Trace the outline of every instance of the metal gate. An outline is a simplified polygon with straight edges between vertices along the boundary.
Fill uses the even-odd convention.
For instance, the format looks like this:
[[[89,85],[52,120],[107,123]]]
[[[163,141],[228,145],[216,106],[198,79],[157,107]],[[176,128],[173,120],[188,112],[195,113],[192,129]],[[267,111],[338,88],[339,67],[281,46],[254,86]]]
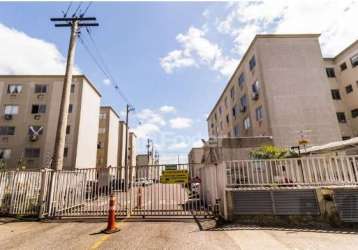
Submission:
[[[178,216],[182,217],[191,216],[206,216],[211,214],[213,204],[210,204],[202,187],[205,181],[198,176],[195,176],[190,172],[187,164],[175,164],[171,165],[160,165],[136,166],[127,168],[123,167],[114,167],[102,169],[84,169],[72,171],[54,171],[51,180],[48,202],[49,216],[54,217],[84,216],[93,217],[107,216],[108,212],[110,194],[116,197],[116,215],[119,217],[131,216],[150,217],[157,217]]]

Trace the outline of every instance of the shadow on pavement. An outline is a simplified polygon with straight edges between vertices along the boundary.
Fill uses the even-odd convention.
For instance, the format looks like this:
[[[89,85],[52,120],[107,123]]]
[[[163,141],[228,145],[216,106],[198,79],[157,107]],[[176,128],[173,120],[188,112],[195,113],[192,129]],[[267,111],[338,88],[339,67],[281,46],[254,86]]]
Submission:
[[[278,226],[272,227],[268,226],[246,225],[234,223],[227,223],[216,221],[217,222],[214,226],[205,228],[204,226],[202,230],[209,231],[229,231],[252,230],[263,230],[280,231],[284,231],[290,233],[307,232],[320,233],[343,234],[351,234],[358,235],[358,229],[346,228],[331,228],[327,226],[321,228],[317,227],[313,227],[308,226],[304,227],[290,226]]]

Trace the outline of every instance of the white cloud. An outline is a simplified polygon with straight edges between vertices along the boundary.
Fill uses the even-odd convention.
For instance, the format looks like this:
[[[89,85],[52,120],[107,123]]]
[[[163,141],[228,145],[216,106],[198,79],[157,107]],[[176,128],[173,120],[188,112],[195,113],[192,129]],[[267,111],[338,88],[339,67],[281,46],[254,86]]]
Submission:
[[[111,84],[111,80],[107,78],[103,80],[103,84],[108,86],[109,85]]]
[[[358,0],[342,0],[338,1],[324,0],[292,0],[288,1],[282,0],[262,0],[260,1],[244,1],[238,2],[230,6],[230,13],[217,22],[217,30],[222,33],[230,35],[233,39],[235,50],[240,55],[245,52],[249,44],[257,33],[321,33],[320,41],[324,56],[331,56],[335,55],[357,39],[358,35],[356,27],[356,19],[358,11]]]
[[[155,124],[161,126],[167,125],[166,124],[166,123],[162,116],[159,114],[150,109],[142,109],[137,115],[138,118],[144,123],[148,123]]]
[[[179,142],[181,143],[176,143],[169,146],[168,149],[170,150],[174,150],[186,148],[189,146],[188,144],[184,142]]]
[[[171,128],[179,129],[191,127],[192,123],[192,120],[189,118],[180,117],[176,117],[176,118],[169,120]]]
[[[210,41],[205,37],[206,33],[202,30],[195,27],[191,26],[185,34],[180,33],[176,37],[176,39],[180,45],[181,49],[174,50],[168,53],[168,55],[160,59],[160,63],[162,67],[166,73],[172,73],[174,69],[194,66],[199,67],[203,65],[207,66],[211,69],[220,72],[222,75],[227,76],[231,74],[238,62],[236,59],[233,59],[223,55],[222,50],[218,45]]]
[[[176,111],[175,107],[166,105],[163,106],[159,108],[160,112],[167,113],[171,113],[176,112]]]
[[[196,140],[198,141],[193,142],[192,147],[194,148],[198,148],[203,146],[203,142],[200,140]]]
[[[1,43],[0,50],[0,74],[64,74],[66,61],[55,45],[40,39],[34,38],[22,32],[12,28],[10,28],[0,23],[0,39]],[[75,72],[79,73],[79,70],[75,68]]]
[[[147,124],[142,124],[138,126],[134,129],[133,130],[139,139],[140,138],[147,138],[153,135],[154,134],[159,132],[160,130],[159,126],[149,123],[145,123]]]

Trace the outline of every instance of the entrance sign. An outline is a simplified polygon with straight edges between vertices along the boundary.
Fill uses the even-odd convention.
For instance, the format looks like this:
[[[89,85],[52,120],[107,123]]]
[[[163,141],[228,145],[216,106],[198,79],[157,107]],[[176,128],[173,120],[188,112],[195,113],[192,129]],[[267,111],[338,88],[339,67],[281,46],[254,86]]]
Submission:
[[[173,164],[169,165],[165,165],[165,170],[177,170],[177,165]]]
[[[160,177],[160,183],[165,184],[177,184],[181,183],[184,184],[188,183],[188,179],[189,175],[188,170],[166,170],[164,171],[163,171],[161,176]]]

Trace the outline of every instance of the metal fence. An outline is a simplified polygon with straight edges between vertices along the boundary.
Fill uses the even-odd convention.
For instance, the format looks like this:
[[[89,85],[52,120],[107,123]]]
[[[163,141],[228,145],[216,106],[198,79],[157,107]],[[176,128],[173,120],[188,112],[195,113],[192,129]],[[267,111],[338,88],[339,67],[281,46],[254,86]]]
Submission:
[[[176,164],[169,167],[177,172],[171,172],[174,176],[178,173],[182,174],[186,180],[172,180],[161,182],[169,165],[134,166],[127,169],[123,167],[115,167],[99,169],[92,168],[69,171],[40,170],[28,171],[0,171],[0,215],[27,215],[43,217],[77,217],[81,216],[96,217],[107,216],[110,196],[114,195],[116,199],[116,213],[117,217],[132,216],[177,216],[208,215],[211,209],[211,199],[207,198],[208,192],[203,192],[203,186],[208,182],[212,184],[212,180],[206,181],[213,176],[205,176],[202,180],[197,176],[193,176],[189,169],[187,164]]]
[[[226,187],[229,189],[251,189],[274,188],[303,188],[321,186],[358,186],[358,156],[340,156],[338,157],[314,157],[287,159],[271,160],[249,160],[229,161],[225,162],[226,180]]]
[[[4,171],[0,172],[0,214],[21,215],[37,215],[45,209],[46,203],[44,200],[47,195],[47,193],[50,175],[50,171],[44,170],[42,171]]]

